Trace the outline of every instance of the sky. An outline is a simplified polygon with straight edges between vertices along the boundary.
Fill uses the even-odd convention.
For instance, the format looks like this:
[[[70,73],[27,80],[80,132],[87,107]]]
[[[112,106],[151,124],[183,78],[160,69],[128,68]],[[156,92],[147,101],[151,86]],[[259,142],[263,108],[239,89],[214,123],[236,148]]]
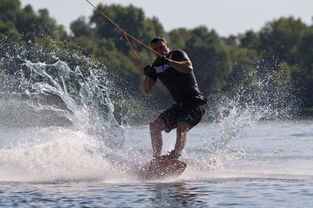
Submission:
[[[313,0],[153,0],[89,0],[96,5],[100,3],[105,4],[120,4],[126,6],[130,4],[143,9],[147,17],[157,17],[167,32],[175,28],[184,27],[190,29],[203,25],[210,29],[214,29],[221,36],[237,35],[245,32],[249,30],[259,31],[266,23],[271,21],[280,17],[287,17],[292,16],[296,18],[301,18],[302,21],[309,25],[313,25]],[[69,26],[71,22],[81,16],[89,17],[93,13],[93,8],[84,0],[20,0],[23,6],[30,3],[36,11],[42,8],[47,8],[51,16],[55,18],[59,24],[64,24],[69,32]]]

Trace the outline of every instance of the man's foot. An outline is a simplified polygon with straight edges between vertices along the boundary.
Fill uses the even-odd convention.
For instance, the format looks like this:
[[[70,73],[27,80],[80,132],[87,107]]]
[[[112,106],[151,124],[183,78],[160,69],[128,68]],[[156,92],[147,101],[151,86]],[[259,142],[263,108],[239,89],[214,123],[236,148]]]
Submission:
[[[174,150],[170,151],[172,152],[169,152],[168,156],[174,159],[177,159],[182,155]]]

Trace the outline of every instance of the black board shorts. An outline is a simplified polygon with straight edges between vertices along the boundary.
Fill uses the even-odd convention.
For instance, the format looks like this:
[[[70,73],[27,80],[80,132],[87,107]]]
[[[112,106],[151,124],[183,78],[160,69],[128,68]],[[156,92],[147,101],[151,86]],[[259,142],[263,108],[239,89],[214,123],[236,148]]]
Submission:
[[[165,132],[169,132],[173,129],[177,127],[177,123],[180,122],[184,122],[188,124],[190,129],[197,125],[201,120],[205,112],[205,110],[204,106],[197,105],[188,107],[184,107],[184,106],[178,104],[174,104],[174,105],[160,114],[158,118],[162,120],[165,123],[166,127]]]

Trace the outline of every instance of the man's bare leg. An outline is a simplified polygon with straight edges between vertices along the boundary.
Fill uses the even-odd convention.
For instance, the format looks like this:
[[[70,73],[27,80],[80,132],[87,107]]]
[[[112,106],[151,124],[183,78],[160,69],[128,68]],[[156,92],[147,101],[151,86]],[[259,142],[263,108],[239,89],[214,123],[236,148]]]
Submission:
[[[174,155],[172,156],[176,156],[179,157],[179,156],[183,150],[185,146],[187,138],[187,134],[189,130],[189,125],[187,123],[183,122],[179,122],[177,125],[177,135],[176,142],[174,150]]]
[[[150,123],[150,130],[151,142],[153,151],[153,155],[154,157],[158,157],[161,156],[162,147],[163,145],[162,136],[161,132],[165,129],[165,125],[163,121],[161,119],[157,119]]]

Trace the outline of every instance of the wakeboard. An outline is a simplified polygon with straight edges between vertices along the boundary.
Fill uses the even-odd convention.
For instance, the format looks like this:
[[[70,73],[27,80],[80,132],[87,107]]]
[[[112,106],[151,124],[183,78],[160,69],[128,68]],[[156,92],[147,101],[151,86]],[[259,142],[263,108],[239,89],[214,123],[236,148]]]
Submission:
[[[167,155],[163,155],[165,156],[158,157],[147,163],[139,170],[138,175],[140,180],[158,180],[173,177],[177,177],[181,175],[184,171],[185,170],[187,165],[185,163]]]

